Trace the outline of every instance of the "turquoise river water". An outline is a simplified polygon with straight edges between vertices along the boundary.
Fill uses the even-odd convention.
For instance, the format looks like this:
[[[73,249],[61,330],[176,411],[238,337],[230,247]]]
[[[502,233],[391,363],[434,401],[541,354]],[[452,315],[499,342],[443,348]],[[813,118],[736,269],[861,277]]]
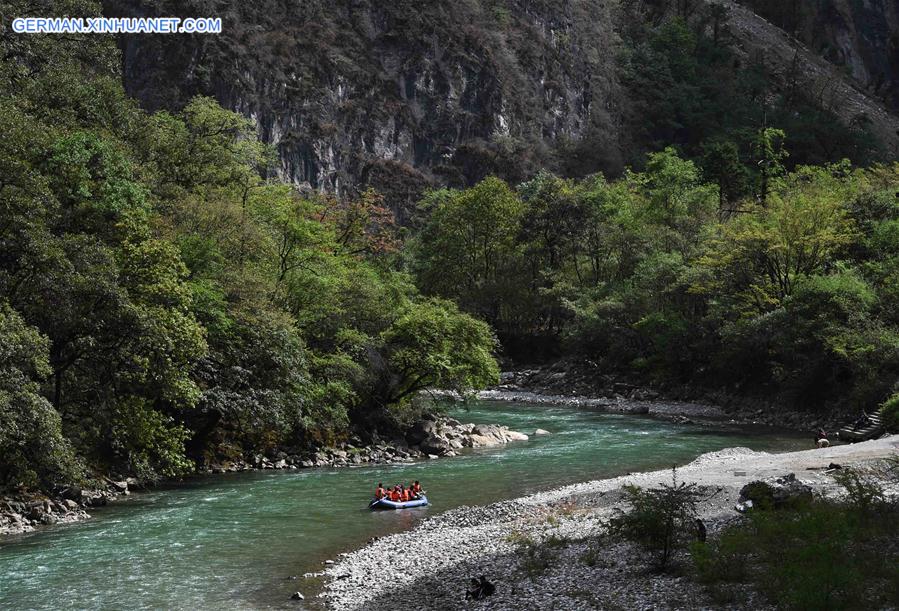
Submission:
[[[292,591],[309,589],[301,575],[321,569],[323,561],[378,536],[414,526],[420,519],[463,504],[482,504],[582,481],[683,464],[702,453],[731,446],[746,446],[759,450],[786,451],[806,446],[808,441],[782,431],[725,425],[683,425],[637,416],[607,414],[565,407],[484,401],[455,416],[464,422],[499,423],[529,434],[541,427],[554,434],[489,450],[469,451],[459,457],[406,464],[336,469],[253,472],[206,477],[136,495],[94,512],[94,519],[0,540],[0,609],[241,609],[286,607]],[[376,482],[391,483],[421,480],[432,503],[431,507],[393,512],[370,512],[365,508]]]

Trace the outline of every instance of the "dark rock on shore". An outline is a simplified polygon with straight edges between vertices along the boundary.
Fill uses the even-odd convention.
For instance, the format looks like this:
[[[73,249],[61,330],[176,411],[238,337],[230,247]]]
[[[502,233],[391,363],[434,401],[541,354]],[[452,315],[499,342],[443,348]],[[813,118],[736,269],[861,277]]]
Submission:
[[[432,434],[420,443],[420,450],[428,455],[432,454],[440,456],[444,456],[453,450],[448,439]]]
[[[781,508],[811,500],[813,495],[813,490],[810,485],[797,479],[795,474],[791,473],[785,476],[750,482],[740,490],[739,502],[744,508],[755,507]]]
[[[430,419],[422,419],[414,424],[409,430],[406,435],[406,439],[411,445],[420,444],[430,437],[435,432],[437,425],[437,421]]]
[[[124,480],[104,489],[87,490],[76,486],[65,487],[58,491],[55,497],[33,494],[25,494],[18,496],[0,498],[0,535],[30,532],[41,526],[75,522],[90,518],[87,509],[105,505],[112,499],[128,493],[128,484]]]
[[[377,442],[365,445],[358,439],[340,443],[333,447],[320,448],[311,454],[303,454],[298,451],[275,450],[267,454],[255,453],[246,459],[209,463],[203,470],[207,473],[220,473],[251,470],[266,470],[301,469],[317,467],[346,467],[403,462],[409,462],[430,457],[451,457],[464,448],[492,447],[514,441],[526,441],[528,436],[501,426],[464,424],[455,419],[431,414],[427,414],[409,428],[405,436],[386,442]]]

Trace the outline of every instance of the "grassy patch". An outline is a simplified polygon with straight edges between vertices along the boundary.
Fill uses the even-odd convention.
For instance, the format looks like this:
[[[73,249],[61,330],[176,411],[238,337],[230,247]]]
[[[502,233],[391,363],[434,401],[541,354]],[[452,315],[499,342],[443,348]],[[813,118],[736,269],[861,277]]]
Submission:
[[[581,554],[579,558],[586,566],[595,567],[602,564],[603,560],[603,553],[604,549],[603,542],[601,541],[592,541],[588,546],[586,550]]]

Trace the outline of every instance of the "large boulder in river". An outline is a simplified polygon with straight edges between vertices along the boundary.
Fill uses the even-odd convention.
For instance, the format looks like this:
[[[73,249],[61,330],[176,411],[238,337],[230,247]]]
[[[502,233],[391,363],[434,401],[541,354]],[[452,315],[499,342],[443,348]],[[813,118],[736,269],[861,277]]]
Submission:
[[[413,425],[406,434],[406,440],[411,445],[417,445],[423,442],[437,430],[437,422],[430,419],[422,419]]]
[[[511,431],[507,427],[495,425],[477,425],[473,427],[472,431],[466,438],[465,445],[475,448],[486,447],[491,447],[504,444],[513,441],[526,441],[529,439],[528,435],[515,431]]]
[[[472,433],[463,441],[463,445],[474,448],[487,447],[498,445],[498,442],[493,438]]]
[[[505,442],[505,438],[502,432],[502,428],[497,425],[476,425],[472,431],[472,436],[478,436],[494,440],[497,445]]]
[[[432,434],[420,443],[420,450],[426,454],[442,456],[448,454],[452,449],[450,442],[446,439],[437,435]]]
[[[537,436],[541,436],[550,435],[551,433],[545,429],[539,428],[535,430],[534,435]]]

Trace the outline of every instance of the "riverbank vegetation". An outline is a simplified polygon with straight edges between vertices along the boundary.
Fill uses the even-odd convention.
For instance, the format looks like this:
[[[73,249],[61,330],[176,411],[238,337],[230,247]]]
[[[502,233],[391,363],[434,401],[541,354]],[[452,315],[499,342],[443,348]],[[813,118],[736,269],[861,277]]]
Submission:
[[[491,178],[468,190],[434,192],[423,202],[430,219],[414,241],[411,265],[424,292],[455,300],[464,309],[486,320],[496,329],[511,357],[532,358],[538,341],[548,355],[578,354],[595,362],[599,370],[633,374],[661,383],[689,383],[726,387],[741,392],[784,396],[794,406],[816,408],[837,400],[856,408],[873,409],[886,398],[899,375],[899,318],[896,311],[899,209],[899,165],[855,169],[848,163],[773,169],[784,155],[785,135],[767,129],[758,134],[762,156],[747,165],[766,165],[766,173],[754,175],[752,196],[721,201],[720,190],[700,164],[684,159],[671,148],[649,156],[646,170],[612,181],[600,176],[574,182],[543,173],[515,188]]]
[[[706,587],[717,604],[740,604],[746,602],[747,584],[779,609],[867,609],[895,607],[899,602],[899,551],[894,536],[899,528],[899,506],[895,497],[884,493],[884,482],[897,481],[896,461],[874,470],[844,470],[836,478],[845,491],[845,497],[839,500],[820,498],[799,501],[783,509],[763,508],[750,511],[746,519],[727,527],[710,542],[694,544],[691,551],[696,579]]]
[[[899,603],[899,550],[894,539],[899,525],[899,500],[889,491],[899,479],[899,462],[894,458],[832,472],[842,493],[825,495],[792,477],[782,479],[785,484],[754,481],[745,486],[740,493],[746,513],[736,518],[710,520],[714,533],[708,536],[699,509],[703,502],[721,493],[721,489],[701,491],[696,484],[676,483],[653,488],[625,487],[625,505],[616,507],[605,529],[597,536],[594,546],[609,545],[607,538],[636,544],[649,555],[648,567],[654,572],[686,576],[703,586],[713,605],[757,606],[761,597],[778,609],[888,609]]]
[[[626,486],[624,490],[627,509],[616,508],[615,514],[609,522],[609,532],[614,536],[635,542],[643,548],[652,559],[655,569],[663,572],[667,569],[679,550],[696,535],[697,508],[702,496],[695,483],[677,482],[676,470],[672,470],[672,484],[663,484],[657,488],[645,489],[634,486]]]

